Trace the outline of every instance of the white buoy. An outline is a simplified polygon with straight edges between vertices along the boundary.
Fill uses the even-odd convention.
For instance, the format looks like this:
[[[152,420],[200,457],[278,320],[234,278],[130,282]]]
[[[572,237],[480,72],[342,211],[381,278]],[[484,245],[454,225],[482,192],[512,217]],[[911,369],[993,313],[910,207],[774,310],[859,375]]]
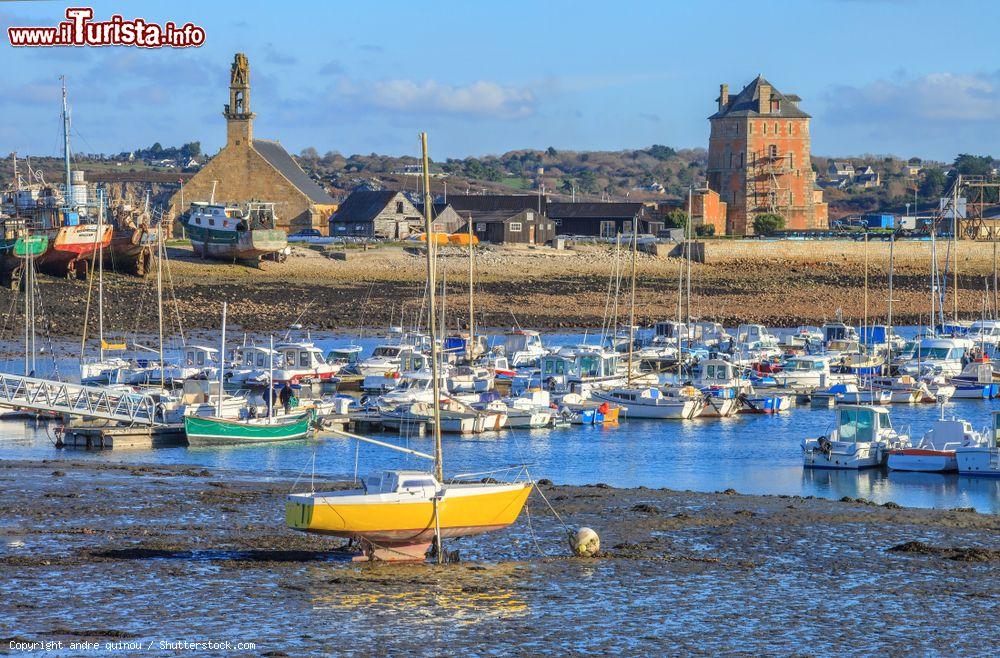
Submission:
[[[592,529],[588,527],[582,527],[575,534],[571,533],[569,537],[570,543],[570,547],[574,555],[578,557],[594,557],[600,552],[600,539],[597,533]]]

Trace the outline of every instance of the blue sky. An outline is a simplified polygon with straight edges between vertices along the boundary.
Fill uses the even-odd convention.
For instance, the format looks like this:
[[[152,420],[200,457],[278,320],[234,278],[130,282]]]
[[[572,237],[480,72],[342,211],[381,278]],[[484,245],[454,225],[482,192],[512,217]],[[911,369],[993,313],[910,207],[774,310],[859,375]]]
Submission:
[[[51,2],[0,2],[0,118],[0,153],[56,154],[59,148],[58,74],[67,74],[73,110],[75,150],[117,152],[159,141],[167,146],[198,139],[212,153],[225,141],[220,111],[227,98],[228,70],[234,51],[246,52],[250,60],[256,136],[278,139],[295,153],[308,146],[345,153],[416,154],[418,130],[428,130],[435,159],[499,153],[516,148],[621,149],[660,143],[678,147],[707,146],[708,122],[721,81],[735,92],[761,72],[780,90],[802,96],[802,108],[813,115],[813,153],[822,155],[885,154],[951,159],[958,151],[1000,156],[1000,62],[995,45],[1000,3],[836,0],[728,2],[476,1],[384,2],[187,2],[92,2],[97,20],[116,13],[157,22],[196,22],[208,32],[204,47],[189,49],[88,48],[13,49],[6,40],[7,25],[57,24],[68,4]]]

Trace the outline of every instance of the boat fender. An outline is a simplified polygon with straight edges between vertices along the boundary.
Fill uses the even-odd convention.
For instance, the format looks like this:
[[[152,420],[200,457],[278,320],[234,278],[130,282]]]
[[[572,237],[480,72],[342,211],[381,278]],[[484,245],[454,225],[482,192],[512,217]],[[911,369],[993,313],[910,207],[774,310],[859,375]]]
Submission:
[[[582,527],[575,532],[569,531],[569,539],[570,547],[574,556],[579,557],[594,557],[598,555],[600,551],[600,539],[597,533],[592,529],[588,527]]]

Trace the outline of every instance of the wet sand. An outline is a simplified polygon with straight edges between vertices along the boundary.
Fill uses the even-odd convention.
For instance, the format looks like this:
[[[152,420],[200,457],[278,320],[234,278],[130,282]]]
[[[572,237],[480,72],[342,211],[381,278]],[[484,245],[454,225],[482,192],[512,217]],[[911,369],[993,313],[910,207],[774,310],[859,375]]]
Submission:
[[[266,263],[264,270],[196,258],[187,247],[172,247],[166,279],[167,332],[176,333],[178,316],[184,329],[218,327],[223,299],[229,301],[229,322],[232,329],[260,332],[280,330],[296,319],[317,330],[356,330],[360,327],[385,327],[391,322],[412,325],[419,319],[425,280],[423,255],[395,246],[347,250],[347,260],[334,259],[334,248],[295,246],[293,255],[284,263]],[[845,320],[860,322],[864,316],[865,247],[857,242],[752,242],[719,240],[706,243],[707,263],[692,265],[692,316],[732,326],[750,321],[781,327],[823,323],[842,309]],[[477,325],[489,327],[523,326],[544,329],[600,327],[605,317],[610,277],[616,266],[612,246],[584,245],[570,251],[486,247],[476,258]],[[109,332],[151,333],[157,328],[155,277],[143,279],[111,273],[106,279],[106,326]],[[929,309],[929,244],[911,241],[896,246],[894,323],[913,325],[926,320]],[[640,254],[637,260],[636,320],[643,324],[676,317],[679,259]],[[88,283],[38,277],[43,292],[41,329],[53,335],[79,336],[86,307]],[[982,316],[984,280],[992,285],[992,244],[965,243],[961,246],[959,310],[968,318]],[[448,280],[449,327],[455,328],[467,324],[467,257],[459,247],[443,248],[438,278]],[[888,246],[879,242],[868,247],[869,275],[868,317],[884,321],[887,312]],[[11,291],[0,288],[0,306],[11,309],[2,337],[16,336],[21,320],[19,303]],[[625,322],[627,289],[627,262],[620,306],[620,322]],[[940,271],[945,272],[945,245],[939,249]],[[96,333],[96,310],[91,308],[91,334]],[[953,308],[950,293],[944,308]]]
[[[962,510],[938,511],[816,499],[587,486],[541,486],[557,512],[573,527],[591,526],[601,534],[603,554],[595,559],[567,558],[564,531],[535,493],[515,527],[486,536],[449,542],[463,562],[446,565],[357,565],[335,550],[340,541],[297,534],[283,527],[283,496],[292,489],[294,478],[265,480],[251,473],[178,466],[140,466],[68,459],[30,462],[0,461],[0,570],[0,651],[16,641],[253,641],[257,647],[246,655],[356,655],[777,654],[990,655],[1000,641],[995,615],[1000,599],[1000,517]]]

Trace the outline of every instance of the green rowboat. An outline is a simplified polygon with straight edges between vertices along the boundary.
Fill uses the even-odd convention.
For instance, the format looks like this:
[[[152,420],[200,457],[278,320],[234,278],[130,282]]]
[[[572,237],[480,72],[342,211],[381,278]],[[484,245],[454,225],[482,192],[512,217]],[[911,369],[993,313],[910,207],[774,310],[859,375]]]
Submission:
[[[188,444],[193,446],[202,445],[220,445],[244,443],[258,443],[293,440],[304,438],[309,433],[313,412],[308,412],[290,417],[275,419],[262,418],[246,420],[225,419],[213,417],[185,416],[184,423]]]

